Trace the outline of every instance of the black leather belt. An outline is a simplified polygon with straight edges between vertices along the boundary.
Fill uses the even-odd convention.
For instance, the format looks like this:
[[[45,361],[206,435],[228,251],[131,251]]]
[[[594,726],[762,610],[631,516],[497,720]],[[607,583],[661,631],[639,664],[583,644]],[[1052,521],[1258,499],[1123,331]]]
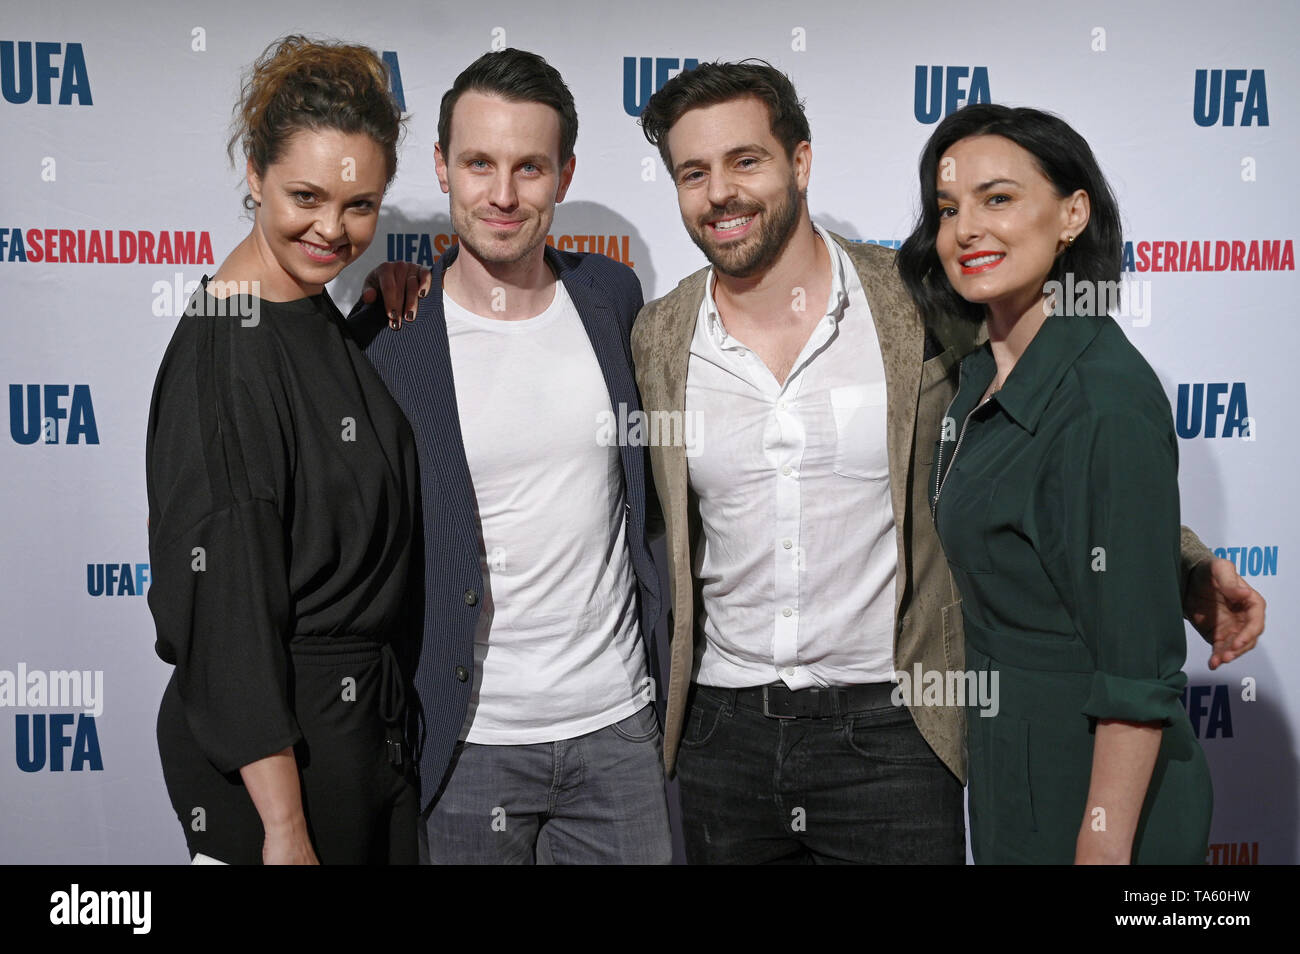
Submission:
[[[713,688],[714,692],[732,693],[736,705],[762,712],[765,716],[776,719],[825,718],[838,714],[893,706],[892,696],[895,686],[891,681],[842,687],[816,687],[792,690],[782,683],[744,689],[728,690]]]

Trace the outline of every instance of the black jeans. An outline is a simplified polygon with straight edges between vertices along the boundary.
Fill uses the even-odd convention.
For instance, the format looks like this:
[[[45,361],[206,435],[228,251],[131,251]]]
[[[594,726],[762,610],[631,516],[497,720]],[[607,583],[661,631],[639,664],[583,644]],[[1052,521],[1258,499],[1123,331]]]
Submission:
[[[692,864],[818,863],[963,864],[965,859],[963,786],[929,747],[905,707],[890,704],[818,718],[776,719],[763,715],[761,708],[736,703],[736,691],[694,685],[677,760],[687,859]]]

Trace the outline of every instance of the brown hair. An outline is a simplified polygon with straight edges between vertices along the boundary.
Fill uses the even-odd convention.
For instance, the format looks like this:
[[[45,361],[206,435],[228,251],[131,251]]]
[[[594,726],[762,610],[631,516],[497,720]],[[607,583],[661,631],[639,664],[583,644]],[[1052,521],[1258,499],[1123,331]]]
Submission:
[[[236,107],[227,151],[233,163],[237,144],[260,177],[281,157],[290,139],[297,131],[329,129],[368,135],[381,147],[386,159],[388,184],[394,179],[397,163],[397,148],[403,129],[401,112],[390,91],[388,67],[369,47],[332,42],[316,42],[300,35],[289,35],[271,43],[255,62],[245,80]],[[251,197],[245,195],[244,206],[252,208]]]
[[[573,156],[578,130],[578,119],[573,97],[558,71],[538,54],[513,48],[483,54],[457,76],[452,87],[442,97],[438,126],[438,139],[445,158],[450,154],[450,127],[455,105],[464,92],[477,92],[500,97],[508,102],[525,103],[535,102],[555,108],[560,117],[559,163],[564,164]]]
[[[671,173],[672,165],[667,144],[667,134],[687,110],[716,105],[748,96],[756,97],[767,106],[772,134],[782,144],[789,159],[800,142],[811,141],[811,133],[802,102],[788,76],[764,60],[751,58],[738,62],[706,62],[676,75],[651,97],[638,120],[649,143],[658,147],[662,159]]]

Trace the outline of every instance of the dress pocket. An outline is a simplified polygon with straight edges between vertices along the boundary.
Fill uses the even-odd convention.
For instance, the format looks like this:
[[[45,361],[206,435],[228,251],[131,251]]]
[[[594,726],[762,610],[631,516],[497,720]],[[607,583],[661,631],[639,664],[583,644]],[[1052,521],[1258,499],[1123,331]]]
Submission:
[[[975,735],[982,737],[984,744],[973,747],[971,753],[972,799],[978,799],[978,814],[993,821],[998,831],[1036,832],[1037,828],[1029,769],[1029,743],[1030,723],[1024,719],[1002,714],[987,719],[973,712],[968,715]],[[972,806],[972,818],[976,813],[976,806]],[[978,723],[990,723],[984,727]]]
[[[836,441],[834,471],[837,475],[864,480],[880,479],[889,475],[887,438],[886,384],[882,381],[871,384],[844,386],[830,389],[829,395],[836,428]]]

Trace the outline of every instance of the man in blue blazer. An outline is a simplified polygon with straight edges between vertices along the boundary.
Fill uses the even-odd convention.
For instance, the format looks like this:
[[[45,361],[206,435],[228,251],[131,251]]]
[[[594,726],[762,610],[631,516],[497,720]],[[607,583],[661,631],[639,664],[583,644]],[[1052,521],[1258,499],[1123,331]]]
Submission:
[[[600,255],[560,253],[545,244],[555,209],[573,177],[577,118],[571,94],[558,73],[536,54],[507,50],[485,55],[462,72],[442,101],[435,162],[439,183],[448,196],[458,241],[436,262],[414,319],[399,335],[400,317],[373,304],[354,311],[353,329],[414,428],[420,456],[424,538],[423,643],[414,679],[421,711],[422,858],[433,863],[667,863],[671,857],[651,635],[659,613],[658,579],[646,539],[647,511],[657,514],[644,447],[609,424],[640,410],[629,345],[631,326],[644,300],[632,269]]]

